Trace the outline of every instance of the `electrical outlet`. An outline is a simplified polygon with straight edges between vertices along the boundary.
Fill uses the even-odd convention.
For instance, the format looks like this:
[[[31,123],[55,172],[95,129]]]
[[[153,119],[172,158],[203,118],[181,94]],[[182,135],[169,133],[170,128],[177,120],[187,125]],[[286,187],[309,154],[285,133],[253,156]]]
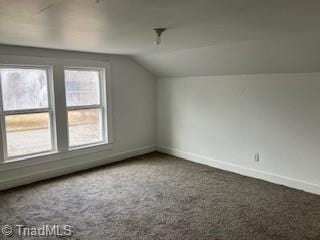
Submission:
[[[261,161],[260,160],[260,157],[259,153],[255,153],[254,157],[254,161],[257,162]]]

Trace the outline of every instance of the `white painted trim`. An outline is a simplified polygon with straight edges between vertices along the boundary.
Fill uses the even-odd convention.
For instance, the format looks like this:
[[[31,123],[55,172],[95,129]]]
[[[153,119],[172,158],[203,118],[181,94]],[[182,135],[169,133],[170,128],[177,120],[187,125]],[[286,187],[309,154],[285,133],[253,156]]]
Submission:
[[[48,163],[54,161],[58,161],[64,159],[82,155],[85,154],[94,153],[105,150],[109,150],[112,149],[113,144],[92,144],[92,145],[79,148],[69,151],[65,152],[48,152],[40,154],[34,155],[32,157],[20,158],[2,163],[1,165],[0,163],[0,173],[15,169],[23,168],[31,166],[40,165],[44,163]]]
[[[50,170],[37,171],[33,173],[29,173],[22,175],[16,176],[12,178],[0,181],[0,190],[8,189],[14,187],[24,185],[38,181],[68,174],[79,171],[84,170],[103,165],[123,160],[132,157],[156,151],[156,145],[150,145],[117,153],[112,154],[107,157],[105,151],[101,154],[94,157],[90,154],[90,161],[87,161],[87,157],[85,158],[86,160],[79,162],[75,164],[71,164],[49,169]],[[45,163],[41,165],[43,165],[45,170]],[[64,161],[68,161],[65,158]]]
[[[67,66],[72,65],[80,67],[97,68],[105,68],[109,63],[109,61],[104,61],[88,60],[84,59],[66,58],[47,57],[35,56],[10,55],[4,55],[0,54],[0,59],[1,65],[12,65],[21,66],[21,65],[25,67],[28,66],[33,66],[31,67],[37,66],[41,67],[46,66],[57,66],[55,65],[63,66]]]
[[[105,151],[100,151],[104,154],[94,156],[90,155],[90,161],[82,161],[76,164],[71,164],[66,166],[62,166],[51,169],[27,174],[0,181],[0,190],[8,189],[14,187],[28,184],[34,182],[64,175],[83,170],[119,161],[132,157],[156,151],[162,152],[168,154],[201,164],[246,176],[264,180],[273,183],[278,184],[312,193],[320,195],[320,186],[316,184],[283,176],[281,176],[266,172],[248,168],[238,165],[212,159],[212,158],[201,155],[180,150],[164,146],[158,146],[151,145],[142,147],[105,156]],[[42,165],[45,167],[48,162],[44,162]],[[18,169],[8,169],[8,171],[14,171]],[[62,160],[67,162],[67,159]]]
[[[41,112],[47,111],[52,112],[50,121],[53,125],[51,135],[56,139],[52,139],[55,148],[51,151],[47,151],[44,153],[39,153],[22,156],[17,156],[10,158],[7,157],[6,148],[6,141],[4,127],[5,123],[3,119],[4,114],[0,114],[0,128],[3,128],[0,140],[0,172],[7,171],[15,168],[19,168],[37,164],[41,164],[45,161],[54,161],[80,154],[93,153],[96,151],[111,149],[113,142],[113,129],[112,124],[113,120],[112,103],[112,91],[111,66],[108,61],[101,61],[77,59],[72,58],[68,59],[53,58],[47,57],[36,57],[9,55],[0,55],[0,67],[4,66],[12,67],[12,66],[24,68],[43,68],[47,70],[48,74],[48,87],[50,87],[48,93],[51,101],[47,110],[41,108]],[[102,143],[96,143],[84,146],[77,146],[74,148],[69,148],[68,144],[67,113],[65,90],[64,69],[66,68],[96,69],[103,72],[103,78],[100,79],[101,87],[104,88],[103,100],[104,118],[108,120],[105,126],[105,141]]]
[[[246,176],[264,180],[269,182],[286,186],[292,188],[320,195],[320,185],[315,184],[291,178],[270,173],[249,168],[234,164],[216,160],[205,156],[168,147],[166,146],[157,146],[157,151],[172,155],[178,157],[183,158],[187,160],[205,165],[216,168]]]

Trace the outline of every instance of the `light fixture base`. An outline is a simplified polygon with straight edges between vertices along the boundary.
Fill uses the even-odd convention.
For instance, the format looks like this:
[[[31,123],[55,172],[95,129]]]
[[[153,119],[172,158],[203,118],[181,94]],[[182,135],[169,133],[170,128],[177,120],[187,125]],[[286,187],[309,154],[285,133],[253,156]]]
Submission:
[[[166,28],[155,28],[153,30],[158,34],[156,35],[161,36],[164,31],[166,31]]]
[[[154,42],[155,44],[156,45],[160,45],[161,41],[161,36],[164,31],[166,31],[166,28],[154,28],[153,30],[156,32],[157,36]]]

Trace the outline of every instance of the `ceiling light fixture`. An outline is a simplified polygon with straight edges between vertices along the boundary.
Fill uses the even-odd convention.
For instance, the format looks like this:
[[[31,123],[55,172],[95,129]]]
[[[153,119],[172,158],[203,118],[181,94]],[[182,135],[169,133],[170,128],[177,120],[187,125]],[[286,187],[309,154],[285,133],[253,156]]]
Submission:
[[[154,42],[155,45],[160,45],[161,41],[161,36],[164,31],[166,31],[166,28],[154,28],[153,30],[155,31],[157,36],[156,37],[155,41]]]

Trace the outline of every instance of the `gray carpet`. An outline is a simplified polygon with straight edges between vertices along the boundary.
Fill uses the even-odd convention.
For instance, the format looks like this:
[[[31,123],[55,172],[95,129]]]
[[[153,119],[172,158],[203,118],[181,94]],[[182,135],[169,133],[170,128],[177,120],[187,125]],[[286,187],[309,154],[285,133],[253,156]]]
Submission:
[[[159,153],[152,153],[107,166],[6,191],[0,192],[0,226],[7,224],[13,225],[17,224],[39,226],[46,224],[59,226],[68,224],[73,226],[73,235],[64,239],[118,239],[160,239],[191,240],[202,239],[231,240],[320,240],[320,196],[315,195],[208,167]],[[0,239],[20,239],[16,234],[8,238],[3,237],[0,232]],[[61,239],[63,237],[42,237],[41,239]],[[21,239],[40,239],[36,236]]]

